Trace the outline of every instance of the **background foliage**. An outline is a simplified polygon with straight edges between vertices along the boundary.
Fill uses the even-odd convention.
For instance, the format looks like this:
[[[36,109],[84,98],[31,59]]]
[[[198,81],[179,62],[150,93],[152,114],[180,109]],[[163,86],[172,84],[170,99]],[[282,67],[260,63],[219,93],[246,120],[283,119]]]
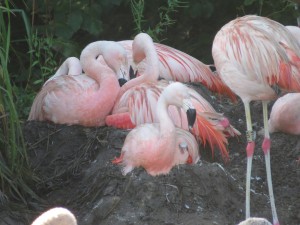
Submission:
[[[224,24],[237,17],[249,14],[256,14],[269,17],[280,22],[285,25],[296,25],[296,18],[299,14],[294,8],[294,3],[287,0],[187,0],[98,0],[59,0],[55,1],[45,0],[0,0],[1,21],[1,37],[7,37],[1,40],[1,54],[0,87],[2,91],[0,99],[0,136],[6,138],[0,138],[0,176],[3,177],[3,168],[7,168],[9,172],[7,176],[13,176],[17,170],[12,167],[1,167],[10,163],[22,163],[14,161],[8,163],[11,152],[19,153],[20,159],[26,160],[26,153],[19,125],[21,121],[26,120],[34,97],[42,85],[54,72],[64,59],[70,56],[79,56],[84,46],[93,41],[100,40],[119,40],[132,39],[136,33],[141,31],[149,33],[156,41],[172,46],[193,56],[208,64],[212,63],[211,46],[215,34]],[[23,185],[28,190],[27,184],[20,182],[17,186],[18,197],[21,190],[18,185]],[[0,201],[5,184],[2,178],[0,193]],[[14,144],[7,144],[7,138],[12,138],[9,143]],[[11,112],[16,114],[13,118]]]

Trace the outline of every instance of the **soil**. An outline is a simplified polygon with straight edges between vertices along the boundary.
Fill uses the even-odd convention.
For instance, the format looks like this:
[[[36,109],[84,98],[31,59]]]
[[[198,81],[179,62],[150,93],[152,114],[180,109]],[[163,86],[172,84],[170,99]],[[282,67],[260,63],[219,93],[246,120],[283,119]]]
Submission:
[[[125,225],[138,224],[151,225],[158,224],[173,225],[177,224],[192,225],[200,224],[205,225],[217,224],[222,225],[236,224],[244,219],[246,156],[245,117],[243,105],[239,100],[235,105],[224,97],[220,98],[215,96],[203,88],[196,88],[213,104],[217,111],[224,112],[234,126],[243,134],[239,137],[229,139],[228,147],[230,154],[230,161],[225,164],[216,149],[213,156],[209,148],[200,147],[201,159],[196,165],[182,165],[174,167],[168,175],[153,177],[147,174],[143,168],[138,168],[126,176],[122,176],[120,167],[111,163],[112,159],[119,154],[128,130],[120,130],[108,127],[88,128],[80,126],[73,126],[57,125],[45,122],[25,122],[24,131],[31,166],[39,180],[34,188],[37,194],[45,200],[42,204],[30,200],[30,206],[23,209],[8,207],[0,212],[0,225],[30,224],[38,214],[50,208],[57,206],[62,206],[71,210],[76,216],[79,225]],[[271,134],[272,147],[271,152],[271,162],[275,200],[281,225],[300,225],[300,157],[300,137],[279,133]],[[251,216],[264,217],[271,221],[271,213],[267,189],[264,157],[261,148],[263,137],[260,132],[263,126],[262,119],[262,107],[260,102],[251,103],[253,126],[257,132],[256,147],[253,163],[251,190]]]

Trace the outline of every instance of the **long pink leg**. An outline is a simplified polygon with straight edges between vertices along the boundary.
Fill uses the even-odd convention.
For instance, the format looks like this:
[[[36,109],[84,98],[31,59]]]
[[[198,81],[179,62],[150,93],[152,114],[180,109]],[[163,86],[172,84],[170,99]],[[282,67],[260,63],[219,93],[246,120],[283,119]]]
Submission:
[[[273,220],[273,225],[279,225],[279,223],[276,210],[272,184],[271,166],[270,163],[270,138],[268,126],[268,115],[267,102],[265,101],[262,102],[263,106],[263,111],[264,131],[264,140],[262,144],[262,148],[264,152],[265,157],[266,171],[267,175],[267,179],[269,194],[271,207]]]
[[[250,189],[251,175],[252,165],[252,161],[255,145],[255,136],[252,129],[251,115],[250,110],[250,106],[249,102],[244,102],[245,111],[247,127],[247,142],[248,142],[246,150],[247,154],[247,163],[246,182],[246,219],[250,217]]]

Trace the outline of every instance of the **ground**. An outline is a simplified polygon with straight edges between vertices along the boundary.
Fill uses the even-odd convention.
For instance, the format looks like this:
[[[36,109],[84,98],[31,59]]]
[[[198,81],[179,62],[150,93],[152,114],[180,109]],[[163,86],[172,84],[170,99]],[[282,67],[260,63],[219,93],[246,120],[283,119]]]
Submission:
[[[224,112],[234,126],[243,134],[239,137],[229,139],[228,147],[230,155],[230,161],[225,163],[216,150],[213,157],[208,147],[200,146],[201,160],[195,165],[182,165],[174,167],[169,175],[153,177],[147,174],[143,168],[136,169],[126,176],[122,175],[120,166],[112,164],[111,160],[119,154],[124,140],[128,131],[105,127],[93,128],[86,128],[79,126],[57,125],[45,122],[26,122],[24,126],[25,140],[28,146],[30,161],[36,175],[40,180],[34,188],[37,194],[44,199],[43,205],[32,200],[28,208],[12,208],[0,211],[0,225],[7,224],[28,224],[43,211],[55,206],[62,206],[71,210],[76,216],[80,225],[125,225],[138,224],[153,225],[157,224],[208,225],[214,224],[225,225],[233,225],[243,220],[244,216],[246,157],[245,148],[246,144],[245,129],[245,120],[243,104],[239,101],[235,104],[231,103],[228,99],[216,97],[204,89],[196,88],[210,101],[219,112]],[[271,161],[275,200],[281,225],[300,225],[300,161],[300,137],[279,133],[271,134],[272,145],[271,152]],[[251,215],[266,218],[271,221],[271,215],[266,180],[264,158],[261,148],[262,138],[261,134],[262,125],[262,105],[255,102],[251,105],[254,128],[257,132],[256,147],[253,164],[251,190]]]

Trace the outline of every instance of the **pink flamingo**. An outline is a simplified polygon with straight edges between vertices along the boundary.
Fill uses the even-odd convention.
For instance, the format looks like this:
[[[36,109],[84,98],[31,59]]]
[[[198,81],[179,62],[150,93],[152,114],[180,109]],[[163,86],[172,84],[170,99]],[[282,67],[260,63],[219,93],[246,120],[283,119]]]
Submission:
[[[64,75],[80,75],[82,72],[82,67],[78,58],[74,57],[68,57],[58,69],[55,74],[46,81],[43,86],[44,86],[49,82],[54,79],[55,79],[59,76]]]
[[[40,215],[39,217],[35,219],[31,225],[77,225],[77,221],[74,215],[67,209],[59,207],[57,207],[49,210]]]
[[[158,56],[159,61],[158,65],[159,73],[159,77],[170,81],[191,82],[200,82],[210,90],[217,93],[229,96],[234,102],[236,100],[236,96],[221,80],[217,73],[211,71],[210,66],[205,64],[193,57],[183,52],[169,46],[157,43],[153,43]],[[141,60],[139,64],[135,64],[133,59],[134,57],[133,40],[126,40],[118,42],[126,49],[129,61],[129,65],[133,65],[133,70],[138,71],[138,75],[141,74],[147,73],[148,64],[148,60]]]
[[[199,160],[198,145],[193,135],[189,132],[180,128],[176,128],[168,113],[168,106],[173,105],[183,108],[187,114],[189,127],[192,127],[195,121],[196,113],[189,94],[189,90],[185,85],[178,82],[175,82],[166,87],[160,96],[157,104],[156,111],[157,112],[159,123],[146,123],[138,126],[129,132],[125,140],[120,157],[113,160],[113,163],[120,163],[124,166],[122,172],[125,175],[131,171],[136,167],[142,167],[152,176],[169,173],[172,167],[179,164],[191,163],[195,163]]]
[[[265,136],[262,146],[265,156],[268,186],[273,219],[273,224],[279,225],[274,199],[271,176],[270,159],[270,140],[268,124],[267,102],[277,97],[278,88],[289,90],[300,91],[299,59],[297,52],[299,52],[299,47],[295,40],[284,26],[270,19],[252,15],[254,16],[245,16],[234,20],[223,26],[216,35],[213,43],[212,52],[216,68],[222,79],[242,100],[245,107],[247,127],[247,138],[248,144],[246,149],[247,153],[246,197],[246,218],[250,218],[250,182],[252,161],[255,145],[255,135],[252,129],[249,101],[258,100],[262,101],[263,108],[264,128]]]
[[[117,77],[121,79],[127,76],[128,72],[128,63],[125,49],[120,45],[115,42],[109,41],[100,41],[89,44],[82,52],[80,58],[81,64],[86,74],[82,74],[74,76],[64,75],[57,76],[45,84],[34,100],[28,120],[51,121],[55,123],[64,124],[79,124],[85,126],[101,126],[105,125],[105,118],[112,110],[120,88]],[[103,58],[103,62],[97,58],[100,54]]]
[[[114,107],[112,114],[107,117],[106,120],[107,125],[125,129],[129,129],[133,128],[137,125],[149,122],[158,122],[158,117],[156,114],[157,102],[161,93],[170,83],[166,81],[158,81],[159,73],[159,62],[157,53],[150,36],[144,33],[140,33],[135,38],[133,42],[133,59],[136,63],[140,63],[143,59],[146,62],[145,65],[144,73],[136,78],[129,81],[121,88],[118,99]],[[199,94],[191,88],[188,88],[190,94],[194,105],[197,111],[197,117],[195,125],[192,131],[196,138],[205,145],[207,141],[213,150],[216,145],[220,150],[222,155],[226,160],[228,157],[228,153],[226,148],[227,142],[226,136],[228,135],[232,136],[241,134],[231,126],[227,118],[221,114],[216,112],[212,106]],[[184,129],[188,130],[185,112],[179,110],[174,106],[170,106],[169,112],[175,125]]]
[[[269,130],[271,133],[276,132],[282,132],[295,135],[300,135],[300,105],[299,107],[300,99],[300,93],[289,93],[278,99],[277,99],[272,108],[268,125],[269,126]]]

